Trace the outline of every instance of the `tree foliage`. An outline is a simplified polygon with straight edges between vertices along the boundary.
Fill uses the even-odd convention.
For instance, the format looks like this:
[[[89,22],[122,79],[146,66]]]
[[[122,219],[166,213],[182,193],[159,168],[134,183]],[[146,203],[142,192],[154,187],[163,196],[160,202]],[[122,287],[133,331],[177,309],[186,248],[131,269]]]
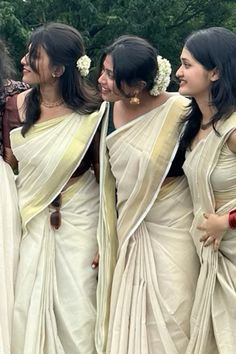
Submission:
[[[9,0],[0,2],[0,35],[7,41],[11,54],[17,63],[25,49],[29,33],[38,26],[46,22],[55,21],[67,23],[74,26],[80,30],[84,38],[88,53],[96,63],[102,48],[110,43],[118,36],[124,34],[134,34],[144,37],[160,50],[160,54],[168,58],[174,66],[178,66],[180,50],[185,37],[192,31],[196,29],[213,26],[226,26],[235,31],[236,5],[234,1],[216,0],[120,0],[115,1],[109,0],[30,0]]]

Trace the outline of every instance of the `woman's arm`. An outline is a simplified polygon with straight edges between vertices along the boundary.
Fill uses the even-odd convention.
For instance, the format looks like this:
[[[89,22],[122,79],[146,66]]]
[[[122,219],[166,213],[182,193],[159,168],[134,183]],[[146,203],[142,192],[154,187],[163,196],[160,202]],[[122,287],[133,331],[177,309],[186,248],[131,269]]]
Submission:
[[[227,144],[229,148],[232,152],[236,154],[236,130],[234,131],[233,131],[231,135],[229,137],[227,141]]]
[[[21,126],[22,124],[20,120],[18,111],[17,106],[17,95],[13,95],[15,96],[9,96],[6,101],[5,111],[4,112],[2,124],[3,142],[3,157],[4,159],[12,168],[14,171],[17,167],[17,161],[12,152],[10,144],[10,131],[15,128]]]

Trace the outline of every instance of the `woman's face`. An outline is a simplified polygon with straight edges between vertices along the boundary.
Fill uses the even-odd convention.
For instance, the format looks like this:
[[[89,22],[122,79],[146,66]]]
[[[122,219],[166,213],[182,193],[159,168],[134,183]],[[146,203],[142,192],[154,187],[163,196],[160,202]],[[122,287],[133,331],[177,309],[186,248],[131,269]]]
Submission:
[[[104,101],[113,102],[120,100],[124,98],[117,88],[116,85],[114,78],[113,71],[113,66],[112,57],[109,55],[107,55],[103,63],[103,67],[99,77],[98,82],[100,86],[102,97]]]
[[[48,56],[45,50],[41,47],[40,47],[38,51],[36,61],[35,59],[35,64],[37,72],[34,71],[31,67],[29,61],[29,52],[27,52],[25,56],[21,59],[21,63],[23,66],[23,76],[22,80],[27,83],[31,85],[34,84],[48,84],[52,83],[56,80],[53,76],[54,68],[50,65],[50,61]],[[30,51],[30,47],[29,45],[29,49]]]
[[[214,70],[206,70],[191,54],[188,50],[184,47],[181,54],[181,65],[177,71],[176,75],[179,80],[179,92],[181,95],[193,97],[196,99],[200,98],[204,98],[209,99],[209,95],[210,89],[212,82],[216,80],[215,74]]]

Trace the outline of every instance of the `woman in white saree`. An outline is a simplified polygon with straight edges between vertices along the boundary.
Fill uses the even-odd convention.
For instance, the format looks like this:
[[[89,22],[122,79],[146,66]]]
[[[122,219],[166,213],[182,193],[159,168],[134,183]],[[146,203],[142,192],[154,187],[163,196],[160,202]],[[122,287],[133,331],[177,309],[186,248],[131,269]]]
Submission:
[[[195,290],[199,267],[194,245],[188,231],[192,221],[192,207],[190,195],[182,169],[184,152],[178,150],[179,124],[188,104],[188,100],[178,95],[165,92],[169,82],[170,66],[167,60],[157,56],[156,50],[145,40],[135,36],[122,36],[105,51],[101,61],[101,73],[99,79],[103,99],[110,102],[110,119],[104,122],[101,140],[101,210],[99,224],[99,252],[98,317],[96,339],[98,353],[124,354],[181,354],[185,352],[189,339],[189,321]],[[111,300],[109,309],[110,292]]]
[[[92,163],[96,171],[96,159],[92,156],[97,132],[103,115],[104,104],[98,112],[100,103],[95,92],[89,88],[84,77],[88,72],[90,61],[85,54],[82,39],[78,31],[67,25],[53,23],[39,28],[31,35],[29,51],[22,59],[24,81],[35,86],[32,90],[17,97],[17,104],[20,118],[24,126],[11,131],[11,144],[13,152],[19,163],[19,174],[17,178],[17,184],[23,233],[20,248],[20,260],[17,274],[15,308],[14,306],[12,354],[95,354],[94,331],[96,316],[96,300],[97,272],[91,265],[97,251],[96,229],[97,229],[99,197],[95,172],[91,168]]]
[[[8,97],[13,96],[27,89],[27,86],[21,82],[8,79],[14,75],[14,70],[5,44],[0,39],[0,295],[1,299],[0,306],[0,353],[6,354],[10,354],[11,333],[12,323],[12,315],[14,300],[14,291],[16,271],[19,253],[19,245],[21,234],[21,227],[20,216],[18,206],[17,193],[14,174],[10,166],[11,161],[8,160],[6,152],[8,148],[5,139],[5,124],[3,124],[3,120],[6,104]]]
[[[191,354],[234,354],[236,350],[236,338],[235,334],[236,320],[236,188],[236,46],[236,35],[225,28],[211,28],[194,32],[187,39],[181,55],[182,64],[177,73],[180,83],[179,92],[183,95],[191,96],[192,100],[181,144],[188,149],[184,169],[187,176],[192,196],[194,211],[194,220],[190,231],[194,240],[201,264],[200,272],[191,319],[191,337],[186,353]]]

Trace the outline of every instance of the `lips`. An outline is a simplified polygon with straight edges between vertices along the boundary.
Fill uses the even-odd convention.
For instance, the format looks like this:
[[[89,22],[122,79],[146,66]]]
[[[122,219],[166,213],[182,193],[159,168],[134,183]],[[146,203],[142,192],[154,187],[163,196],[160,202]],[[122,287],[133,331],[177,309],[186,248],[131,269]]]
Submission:
[[[31,72],[30,70],[25,67],[23,69],[23,74]]]
[[[103,94],[107,94],[111,91],[103,87],[101,87],[101,93]]]
[[[180,80],[179,83],[179,87],[181,87],[186,84],[186,81],[184,80]]]

